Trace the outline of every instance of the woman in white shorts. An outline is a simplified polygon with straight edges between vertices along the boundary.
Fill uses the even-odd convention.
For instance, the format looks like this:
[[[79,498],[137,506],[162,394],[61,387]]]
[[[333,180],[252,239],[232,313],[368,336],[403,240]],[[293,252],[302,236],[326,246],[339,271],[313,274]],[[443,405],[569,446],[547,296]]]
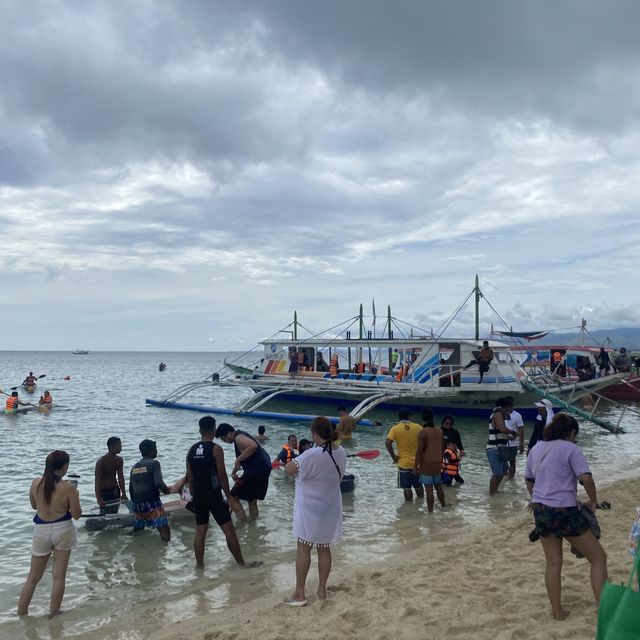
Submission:
[[[62,480],[68,469],[69,456],[66,452],[56,450],[48,455],[43,476],[32,481],[29,497],[32,507],[37,510],[34,520],[34,526],[30,572],[21,592],[18,608],[18,615],[26,615],[36,587],[44,574],[50,556],[53,551],[53,581],[50,608],[50,615],[59,614],[64,593],[66,574],[71,551],[75,547],[76,539],[75,526],[71,520],[80,518],[81,512],[78,489],[72,484]]]

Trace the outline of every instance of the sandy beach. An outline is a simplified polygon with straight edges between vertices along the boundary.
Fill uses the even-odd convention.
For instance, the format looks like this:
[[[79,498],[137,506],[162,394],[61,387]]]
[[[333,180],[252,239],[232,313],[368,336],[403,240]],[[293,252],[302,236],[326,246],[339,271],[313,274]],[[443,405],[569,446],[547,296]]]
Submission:
[[[148,634],[156,640],[227,640],[257,637],[269,639],[299,637],[325,639],[341,638],[372,639],[394,638],[398,640],[419,638],[492,640],[503,639],[535,640],[540,638],[586,640],[595,636],[596,610],[589,584],[588,561],[576,559],[565,545],[563,577],[563,603],[572,613],[566,621],[556,622],[551,617],[544,585],[544,559],[541,544],[529,542],[527,535],[532,527],[533,517],[524,512],[506,518],[503,526],[485,527],[463,535],[456,534],[446,541],[426,541],[404,546],[389,560],[349,572],[335,565],[330,581],[330,599],[322,603],[312,596],[307,607],[293,608],[281,603],[286,593],[271,593],[250,603],[177,623]],[[603,545],[608,555],[610,580],[618,582],[627,580],[631,566],[628,538],[636,507],[640,502],[640,488],[637,479],[627,479],[599,489],[599,501],[608,500],[613,507],[609,510],[598,510]],[[309,594],[314,592],[314,564],[310,573]]]

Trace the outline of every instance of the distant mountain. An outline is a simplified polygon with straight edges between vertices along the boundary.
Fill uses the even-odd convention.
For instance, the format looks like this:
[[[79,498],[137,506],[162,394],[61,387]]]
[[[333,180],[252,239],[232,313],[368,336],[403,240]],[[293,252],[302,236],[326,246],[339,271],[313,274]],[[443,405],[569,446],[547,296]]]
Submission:
[[[584,335],[584,346],[605,346],[613,348],[625,347],[630,351],[640,351],[640,327],[624,327],[626,328],[608,329],[590,331]],[[541,345],[567,345],[576,346],[582,344],[583,337],[581,333],[552,333],[540,340],[533,341],[532,344]]]

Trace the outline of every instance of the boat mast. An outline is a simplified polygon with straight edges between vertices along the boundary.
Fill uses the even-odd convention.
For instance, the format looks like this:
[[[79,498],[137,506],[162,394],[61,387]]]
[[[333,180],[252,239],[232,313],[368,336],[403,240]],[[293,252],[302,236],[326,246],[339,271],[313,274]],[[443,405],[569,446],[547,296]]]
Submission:
[[[361,302],[359,309],[359,340],[362,340],[364,336],[364,330],[363,309],[363,305]],[[357,352],[357,364],[363,361],[362,358],[362,348],[363,347],[359,346]]]
[[[387,322],[388,339],[391,340],[393,333],[391,327],[391,312],[390,305],[388,305]],[[388,350],[389,366],[389,371],[391,372],[393,371],[392,352],[391,346]]]
[[[478,341],[479,339],[479,303],[481,294],[479,286],[479,279],[476,273],[475,280],[475,285],[474,289],[475,295],[475,340]]]
[[[293,333],[293,339],[297,341],[297,328],[298,324],[297,317],[297,311],[294,311]]]

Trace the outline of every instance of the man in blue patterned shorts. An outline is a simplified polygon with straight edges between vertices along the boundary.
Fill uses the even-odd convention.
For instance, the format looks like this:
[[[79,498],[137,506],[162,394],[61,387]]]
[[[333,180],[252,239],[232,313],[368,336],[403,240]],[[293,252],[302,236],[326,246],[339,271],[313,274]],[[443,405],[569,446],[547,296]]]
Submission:
[[[160,464],[156,459],[157,455],[156,442],[145,438],[138,446],[143,457],[132,468],[130,474],[129,494],[133,503],[132,509],[135,518],[133,525],[134,531],[149,527],[157,529],[162,540],[166,542],[170,540],[171,534],[167,516],[160,498],[160,490],[165,494],[172,493],[163,480]]]

